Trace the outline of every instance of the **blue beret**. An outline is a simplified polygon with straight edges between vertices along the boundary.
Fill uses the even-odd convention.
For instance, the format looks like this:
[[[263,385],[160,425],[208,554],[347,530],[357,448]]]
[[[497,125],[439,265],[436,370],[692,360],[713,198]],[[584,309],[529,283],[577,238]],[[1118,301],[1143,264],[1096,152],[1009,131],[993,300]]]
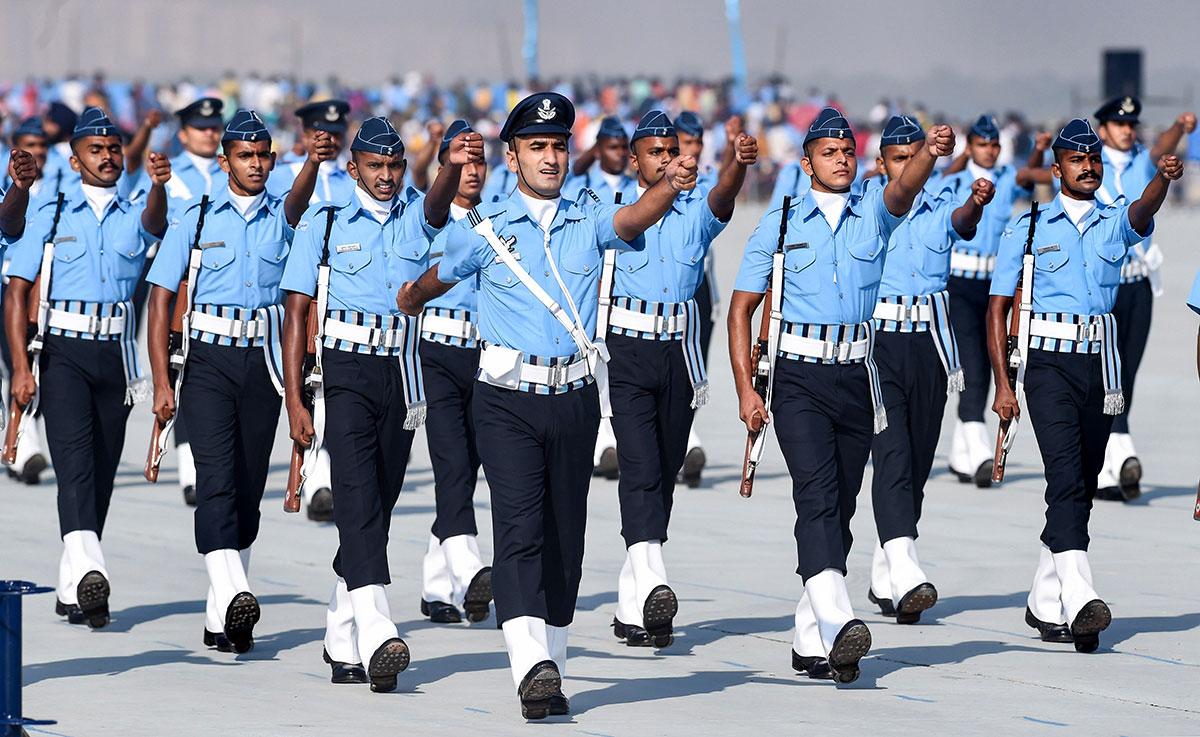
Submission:
[[[507,143],[514,137],[539,134],[560,134],[570,137],[575,118],[574,105],[565,97],[555,92],[539,92],[524,98],[513,108],[500,132],[499,139]]]
[[[704,132],[704,127],[700,118],[696,113],[689,111],[684,111],[679,114],[674,121],[674,125],[677,130],[696,137],[702,137]]]
[[[385,117],[377,116],[364,120],[351,144],[350,150],[378,154],[388,156],[403,155],[404,147],[401,137],[390,121]]]
[[[305,129],[326,131],[332,133],[344,133],[347,128],[346,116],[350,109],[349,103],[339,100],[328,100],[310,103],[296,110],[295,114],[300,118]]]
[[[46,136],[42,119],[36,116],[23,119],[12,133],[12,140],[15,142],[17,138],[24,136],[33,136],[45,138]]]
[[[987,141],[999,139],[999,130],[995,118],[988,114],[979,116],[970,129],[968,135]]]
[[[120,136],[120,131],[100,108],[93,106],[88,106],[78,118],[70,140],[73,142],[81,138],[93,136]]]
[[[233,117],[229,122],[222,137],[222,142],[237,141],[248,141],[271,140],[271,135],[262,119],[255,111],[241,107],[235,113]]]
[[[815,118],[803,141],[803,145],[807,145],[810,141],[821,138],[854,139],[853,132],[848,121],[841,112],[831,107],[826,107]]]
[[[1101,141],[1086,119],[1078,118],[1069,122],[1058,134],[1052,144],[1052,149],[1061,149],[1085,153],[1101,151]]]
[[[1139,100],[1132,96],[1123,96],[1108,101],[1095,112],[1094,115],[1101,123],[1110,121],[1139,123],[1139,117],[1142,106]]]
[[[650,137],[676,137],[677,135],[674,125],[666,113],[660,110],[650,110],[640,120],[635,129],[631,140],[631,144],[643,138]]]
[[[624,127],[618,118],[611,116],[607,116],[601,120],[597,133],[597,138],[619,138],[624,139],[629,137]]]
[[[886,123],[883,129],[880,141],[880,147],[899,145],[905,145],[924,140],[925,134],[922,128],[915,118],[905,115],[893,115]]]
[[[63,103],[55,101],[50,103],[46,115],[46,117],[56,123],[61,131],[60,136],[65,137],[69,131],[73,131],[77,121],[78,117],[74,111]]]
[[[438,154],[439,161],[448,149],[453,139],[463,132],[474,132],[472,128],[468,122],[462,119],[455,119],[447,128],[440,143]]]
[[[174,114],[179,118],[182,125],[197,128],[219,128],[222,124],[222,117],[223,103],[220,99],[211,97],[204,97],[180,109],[176,110]]]

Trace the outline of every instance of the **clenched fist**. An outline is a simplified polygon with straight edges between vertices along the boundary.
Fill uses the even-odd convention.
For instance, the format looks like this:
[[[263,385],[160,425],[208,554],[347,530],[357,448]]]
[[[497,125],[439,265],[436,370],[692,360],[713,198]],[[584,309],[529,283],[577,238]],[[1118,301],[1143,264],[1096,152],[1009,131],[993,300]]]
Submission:
[[[953,131],[948,125],[942,124],[932,126],[928,131],[926,139],[926,145],[930,153],[936,157],[946,156],[952,154],[955,146],[955,136]]]
[[[698,167],[695,157],[688,155],[681,155],[672,160],[666,168],[664,175],[671,187],[677,192],[693,189],[696,184]]]
[[[326,131],[317,131],[313,137],[312,141],[308,149],[308,161],[319,164],[322,162],[336,158],[337,154],[337,150],[331,134]]]
[[[452,165],[463,165],[483,162],[484,158],[483,137],[476,131],[461,133],[451,141],[447,154],[447,162]]]
[[[1197,117],[1195,113],[1191,112],[1186,112],[1178,116],[1177,123],[1182,126],[1186,134],[1190,134],[1195,131],[1197,124]]]
[[[153,185],[164,185],[171,178],[171,166],[168,157],[160,153],[155,152],[151,152],[148,157],[146,165],[146,171]]]
[[[726,140],[731,143],[735,141],[744,131],[742,116],[734,115],[727,120],[724,125],[726,136]]]
[[[971,198],[974,203],[981,207],[986,206],[993,199],[995,192],[995,188],[992,182],[983,178],[979,178],[974,181],[972,185]]]
[[[1184,166],[1182,160],[1176,155],[1170,154],[1162,156],[1157,164],[1158,171],[1163,177],[1169,181],[1174,181],[1181,178],[1184,171]]]
[[[758,153],[758,146],[756,138],[744,133],[740,133],[733,143],[735,154],[735,159],[737,163],[743,166],[750,166],[756,164]]]
[[[1036,134],[1035,141],[1035,149],[1043,152],[1050,149],[1053,139],[1053,135],[1048,132],[1040,132]]]
[[[38,174],[37,164],[32,154],[23,150],[12,150],[8,168],[8,175],[13,182],[13,186],[23,190],[28,190],[36,179]]]

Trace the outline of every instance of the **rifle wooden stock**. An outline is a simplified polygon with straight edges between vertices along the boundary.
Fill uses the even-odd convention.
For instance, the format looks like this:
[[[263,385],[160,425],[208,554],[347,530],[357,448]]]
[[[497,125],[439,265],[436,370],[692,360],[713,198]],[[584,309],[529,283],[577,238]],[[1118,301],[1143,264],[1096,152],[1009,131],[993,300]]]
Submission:
[[[161,436],[165,428],[164,424],[156,415],[154,421],[150,441],[147,459],[143,474],[145,479],[151,483],[156,483],[158,478],[162,457],[158,447]]]
[[[765,300],[765,305],[759,339],[754,343],[751,349],[751,368],[755,372],[753,387],[754,391],[765,401],[766,397],[766,377],[759,373],[759,366],[762,356],[768,345],[768,339],[770,314],[769,303],[772,290],[768,289]],[[759,436],[765,429],[765,422],[756,430],[748,430],[739,494],[744,498],[752,497],[754,480],[757,464],[752,458],[752,449]]]
[[[301,507],[300,491],[301,481],[301,468],[303,464],[304,448],[294,441],[291,454],[287,487],[284,499],[283,506],[285,512],[292,513],[299,512]]]
[[[14,398],[11,402],[7,420],[3,453],[1,460],[6,465],[11,465],[15,463],[17,447],[17,438],[19,430],[19,424],[23,413],[23,409]]]
[[[159,448],[160,439],[166,428],[164,423],[155,415],[146,462],[143,474],[145,479],[152,484],[157,482],[163,454]],[[170,334],[168,351],[172,353],[175,345],[181,345],[182,339],[182,321],[187,309],[187,302],[186,297],[188,286],[188,280],[185,276],[180,282],[177,292],[169,328]],[[171,385],[172,391],[176,380],[175,371],[169,371],[172,379]]]
[[[1200,486],[1198,486],[1197,493],[1197,497],[1195,506],[1193,519],[1196,521],[1200,521]]]

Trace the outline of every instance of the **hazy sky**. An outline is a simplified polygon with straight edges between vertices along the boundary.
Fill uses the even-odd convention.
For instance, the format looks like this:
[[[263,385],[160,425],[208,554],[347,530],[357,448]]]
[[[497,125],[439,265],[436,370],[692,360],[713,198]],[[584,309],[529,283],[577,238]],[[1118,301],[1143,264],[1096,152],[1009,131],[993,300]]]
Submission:
[[[1045,117],[1090,110],[1099,94],[1100,51],[1107,47],[1143,48],[1147,96],[1171,99],[1147,107],[1148,117],[1164,119],[1188,102],[1200,72],[1196,59],[1196,32],[1200,27],[1200,2],[1189,0],[1004,1],[918,0],[835,3],[804,0],[742,0],[743,33],[751,76],[779,70],[801,86],[836,90],[851,107],[866,106],[883,95],[923,100],[931,108],[965,116],[985,107],[999,111],[1017,107]],[[115,75],[160,78],[186,74],[205,79],[233,67],[317,77],[332,73],[350,81],[374,81],[415,68],[446,79],[521,76],[522,0],[322,0],[0,0],[0,79],[101,68]],[[725,75],[731,68],[724,1],[542,0],[540,54],[543,73]]]

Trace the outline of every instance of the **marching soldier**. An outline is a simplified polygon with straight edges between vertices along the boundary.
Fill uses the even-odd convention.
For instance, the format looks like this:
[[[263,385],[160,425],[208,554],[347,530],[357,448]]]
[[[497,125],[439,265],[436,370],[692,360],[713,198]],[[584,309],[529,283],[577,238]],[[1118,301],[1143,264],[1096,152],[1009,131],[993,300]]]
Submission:
[[[832,678],[846,684],[859,676],[859,661],[871,647],[871,632],[854,616],[845,583],[846,559],[851,543],[850,522],[874,434],[887,429],[887,418],[874,357],[875,329],[871,322],[890,235],[911,210],[937,159],[953,151],[953,133],[947,125],[934,126],[925,135],[926,143],[887,185],[851,193],[857,169],[854,136],[846,119],[832,107],[818,114],[805,138],[802,165],[813,186],[789,211],[768,211],[747,246],[730,305],[729,343],[742,420],[755,432],[769,419],[764,401],[753,389],[750,360],[750,320],[771,280],[782,290],[782,324],[772,330],[778,337],[778,354],[767,359],[774,362],[772,421],[792,478],[797,519],[795,530],[804,593],[797,608],[792,667],[814,678]],[[782,229],[782,257],[776,257],[776,233]]]
[[[242,109],[234,115],[221,138],[220,189],[179,208],[148,274],[150,284],[148,345],[154,382],[154,413],[163,424],[175,414],[175,389],[169,380],[168,343],[172,300],[190,300],[179,400],[184,410],[181,419],[193,441],[196,472],[195,539],[209,576],[203,644],[221,651],[243,653],[253,648],[253,629],[262,612],[247,580],[251,547],[257,538],[260,511],[283,390],[280,339],[283,311],[280,281],[296,223],[306,208],[320,163],[335,150],[327,134],[312,138],[310,154],[285,202],[265,192],[274,159],[270,132],[255,111]]]
[[[929,185],[918,195],[906,218],[891,233],[874,313],[876,333],[875,356],[882,396],[888,415],[888,428],[873,437],[871,456],[873,462],[872,497],[878,540],[874,551],[869,600],[902,625],[918,622],[922,612],[936,603],[938,593],[921,568],[915,545],[926,482],[932,467],[948,392],[961,391],[963,378],[957,347],[949,320],[946,287],[952,245],[963,238],[971,238],[995,189],[987,179],[978,179],[972,186],[972,195],[961,206],[942,186]],[[881,184],[900,178],[925,145],[925,133],[914,117],[895,114],[884,125],[877,162]]]
[[[679,193],[664,217],[644,233],[645,249],[623,253],[607,252],[600,289],[599,330],[608,329],[604,340],[612,357],[609,365],[613,420],[620,470],[618,493],[627,555],[618,580],[618,600],[613,632],[629,646],[665,647],[671,643],[678,601],[667,580],[661,545],[666,541],[676,478],[683,464],[694,410],[708,401],[708,380],[699,344],[701,323],[694,295],[703,277],[705,260],[712,242],[728,223],[747,168],[757,159],[757,140],[743,133],[732,144],[737,156],[710,191],[691,190]],[[664,112],[654,109],[641,118],[631,138],[631,160],[639,196],[659,182],[671,162],[680,156],[677,131]]]
[[[1096,196],[1105,178],[1101,141],[1086,120],[1074,119],[1053,140],[1054,162],[1050,170],[1060,183],[1060,194],[1037,214],[1028,251],[1024,244],[1031,229],[1029,212],[1014,218],[1001,237],[988,312],[988,341],[997,389],[993,409],[1003,421],[1021,415],[1017,394],[1009,383],[1006,351],[1007,317],[1019,279],[1033,280],[1022,284],[1023,296],[1031,296],[1028,334],[1018,341],[1030,348],[1017,375],[1017,392],[1022,389],[1045,469],[1047,509],[1039,563],[1028,601],[1026,620],[1047,642],[1072,642],[1078,652],[1093,652],[1099,647],[1099,633],[1109,626],[1112,612],[1095,591],[1088,556],[1088,523],[1111,424],[1123,408],[1121,360],[1113,309],[1127,252],[1153,234],[1153,218],[1166,198],[1169,182],[1182,177],[1183,163],[1172,154],[1158,159],[1158,171],[1135,201],[1111,204]]]
[[[1163,257],[1157,243],[1144,241],[1131,248],[1122,267],[1121,282],[1112,311],[1118,327],[1117,347],[1120,351],[1125,408],[1114,420],[1098,482],[1096,498],[1113,501],[1127,501],[1139,497],[1143,470],[1129,432],[1128,417],[1133,397],[1134,382],[1144,354],[1149,334],[1154,298],[1162,293],[1160,269]],[[1109,100],[1093,114],[1100,124],[1097,132],[1102,142],[1101,155],[1108,175],[1094,196],[1105,203],[1129,202],[1140,196],[1146,185],[1157,173],[1157,163],[1163,155],[1174,153],[1183,137],[1196,129],[1196,115],[1190,112],[1183,113],[1159,135],[1151,149],[1138,141],[1139,118],[1142,106],[1137,98],[1126,96]],[[1032,173],[1038,182],[1055,183],[1048,170],[1035,168]]]
[[[629,137],[624,126],[619,119],[613,116],[602,118],[598,128],[594,145],[580,154],[571,166],[571,176],[564,187],[564,196],[573,201],[577,201],[587,188],[597,195],[603,203],[615,202],[616,193],[620,192],[625,203],[632,202],[636,193],[636,181],[626,173],[629,163]]]
[[[581,206],[561,197],[575,108],[563,95],[541,91],[524,99],[511,111],[499,137],[508,145],[508,166],[518,176],[518,190],[504,202],[478,206],[464,222],[451,227],[442,261],[400,292],[397,303],[406,314],[418,315],[425,304],[462,280],[479,278],[479,332],[484,345],[473,400],[477,433],[488,440],[478,447],[491,492],[494,540],[493,585],[496,606],[523,715],[529,720],[570,711],[561,687],[566,661],[567,629],[572,622],[582,569],[586,501],[600,416],[609,413],[604,347],[595,343],[599,283],[605,249],[644,249],[642,234],[670,209],[679,192],[695,186],[695,161],[681,156],[668,164],[662,177],[632,204],[620,207],[607,202]]]
[[[324,658],[331,665],[333,683],[370,683],[373,691],[391,691],[409,662],[409,651],[390,616],[385,587],[390,581],[386,549],[391,515],[402,486],[415,429],[425,420],[426,406],[420,367],[418,320],[397,313],[395,295],[400,285],[428,269],[431,240],[447,222],[462,166],[482,160],[482,139],[475,133],[461,134],[451,145],[428,196],[402,185],[405,167],[403,142],[387,118],[366,119],[352,143],[349,172],[358,185],[345,199],[311,207],[300,221],[280,286],[288,292],[284,330],[285,397],[292,440],[306,448],[317,438],[328,448],[335,496],[333,511],[340,544],[332,565],[338,577],[328,609]],[[316,371],[322,378],[313,413],[303,405],[302,369],[309,309],[315,295],[317,302]]]
[[[124,164],[120,132],[102,111],[92,106],[80,115],[71,136],[71,168],[81,176],[80,184],[62,193],[62,198],[43,203],[31,217],[23,235],[13,248],[5,299],[5,330],[13,361],[13,397],[29,417],[39,407],[44,414],[48,445],[56,469],[60,529],[64,542],[55,612],[71,621],[97,628],[108,624],[110,581],[100,542],[109,507],[131,405],[148,397],[150,386],[139,370],[132,298],[149,244],[161,238],[167,226],[167,201],[164,184],[171,174],[168,159],[152,153],[146,167],[153,183],[141,207],[133,205],[116,191]],[[30,316],[27,305],[35,279],[39,289],[37,314]],[[38,326],[33,341],[27,345],[26,330],[32,318]]]
[[[310,103],[296,110],[294,114],[301,120],[302,129],[299,141],[305,151],[310,151],[313,140],[319,132],[328,133],[335,147],[335,156],[323,162],[309,204],[314,205],[321,202],[344,202],[355,188],[355,183],[340,159],[345,134],[348,127],[346,117],[350,108],[349,103],[339,100],[328,100]],[[287,195],[308,157],[302,153],[292,157],[272,175],[269,188],[272,193],[281,198]]]
[[[491,598],[491,568],[483,564],[476,539],[478,534],[473,503],[480,462],[477,446],[472,401],[475,378],[479,367],[477,285],[475,279],[466,279],[427,304],[423,315],[421,359],[428,411],[425,428],[435,483],[436,515],[423,564],[422,613],[436,623],[460,623],[464,611],[469,620],[476,623],[488,617]],[[456,194],[450,205],[450,220],[461,221],[471,209],[479,205],[486,167],[482,161],[463,164]],[[443,163],[453,141],[460,134],[474,132],[465,120],[455,120],[445,129],[438,146],[438,163]],[[429,261],[436,263],[444,253],[448,228],[435,237]]]
[[[950,298],[950,319],[960,351],[965,384],[958,397],[958,415],[949,458],[950,471],[962,482],[985,488],[990,486],[994,449],[984,421],[984,412],[990,383],[986,337],[986,317],[988,289],[1000,236],[1009,220],[1016,200],[1030,197],[1029,188],[1033,183],[1027,171],[1008,165],[995,165],[1000,153],[999,129],[993,116],[982,114],[968,131],[966,151],[948,169],[949,174],[941,180],[941,185],[952,188],[955,198],[961,202],[974,197],[973,183],[981,178],[993,183],[994,195],[973,238],[957,241],[951,251],[950,274],[947,285]],[[1040,136],[1029,161],[1039,165],[1049,140]]]

